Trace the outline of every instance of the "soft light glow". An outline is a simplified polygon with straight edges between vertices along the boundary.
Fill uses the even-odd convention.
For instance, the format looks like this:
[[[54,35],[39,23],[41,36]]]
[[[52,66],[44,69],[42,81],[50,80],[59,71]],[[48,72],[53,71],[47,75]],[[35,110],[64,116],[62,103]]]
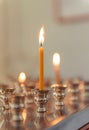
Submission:
[[[21,72],[18,77],[18,79],[20,83],[24,83],[26,80],[26,76],[24,72]]]
[[[27,116],[26,110],[25,109],[22,113],[23,120],[25,121]]]
[[[39,43],[42,45],[44,41],[44,27],[42,27],[40,31],[39,38]]]
[[[54,53],[53,58],[53,64],[55,65],[59,65],[60,63],[60,55],[58,53]]]

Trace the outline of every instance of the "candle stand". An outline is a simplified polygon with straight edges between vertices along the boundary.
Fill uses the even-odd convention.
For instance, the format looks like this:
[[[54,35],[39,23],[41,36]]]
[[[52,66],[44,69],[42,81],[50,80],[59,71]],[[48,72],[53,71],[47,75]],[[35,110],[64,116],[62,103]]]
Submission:
[[[89,81],[82,81],[79,86],[80,92],[80,94],[81,106],[84,107],[87,105],[89,105]]]
[[[46,110],[47,112],[46,108],[46,104],[48,100],[48,96],[47,98],[48,94],[48,90],[36,90],[35,95],[35,99],[34,99],[37,106],[36,118],[34,124],[35,122],[35,125],[38,130],[43,130],[41,129],[45,128],[49,126],[49,123],[47,119]]]
[[[69,84],[68,95],[68,104],[67,102],[69,109],[70,113],[74,112],[79,110],[80,105],[79,104],[80,100],[80,96],[79,83],[71,83]]]
[[[15,92],[15,88],[14,87],[10,87],[6,84],[1,84],[0,87],[0,98],[3,104],[3,110],[4,108],[7,112],[10,108],[10,106],[9,101],[11,97],[14,93]]]
[[[30,128],[32,130],[36,130],[36,128],[34,124],[35,116],[35,110],[36,106],[35,108],[34,98],[34,94],[35,88],[34,84],[29,84],[28,86],[27,84],[26,91],[26,100],[25,98],[26,102],[25,101],[26,105],[25,103],[26,107],[26,113],[25,111],[26,115],[26,119],[24,121],[25,126],[29,129]]]
[[[5,110],[5,99],[4,101],[5,98],[5,94],[4,96],[5,92],[0,85],[0,112],[4,110]]]
[[[4,121],[4,112],[3,112],[5,109],[5,105],[4,98],[3,91],[0,87],[0,121],[1,123],[3,119]]]
[[[54,84],[51,86],[53,90],[53,95],[55,99],[55,110],[53,114],[53,116],[55,119],[60,117],[61,116],[68,114],[66,113],[67,111],[65,109],[64,99],[66,94],[65,91],[67,87],[66,85],[60,84]]]
[[[23,121],[23,118],[22,113],[25,107],[24,100],[25,100],[25,96],[23,95],[22,95],[17,94],[13,95],[10,101],[11,107],[11,117],[13,118],[10,118],[14,121]]]
[[[26,104],[27,106],[31,105],[32,102],[34,105],[34,94],[35,86],[33,85],[27,85],[26,88]]]
[[[15,88],[11,88],[7,87],[5,90],[5,99],[4,97],[5,105],[5,110],[9,110],[10,108],[10,102],[9,101],[13,94],[14,94]]]
[[[2,103],[4,103],[2,104],[2,112],[4,113],[2,119],[5,118],[5,124],[7,128],[9,123],[9,119],[10,119],[10,110],[12,110],[10,109],[11,107],[10,107],[10,100],[12,96],[14,94],[14,90],[15,90],[14,86],[11,86],[11,87],[8,85],[7,84],[3,84],[0,86],[1,87],[1,93],[0,93],[1,95],[0,96],[1,99],[2,99]],[[5,117],[4,117],[4,114],[5,114]],[[4,112],[3,111],[4,111]]]

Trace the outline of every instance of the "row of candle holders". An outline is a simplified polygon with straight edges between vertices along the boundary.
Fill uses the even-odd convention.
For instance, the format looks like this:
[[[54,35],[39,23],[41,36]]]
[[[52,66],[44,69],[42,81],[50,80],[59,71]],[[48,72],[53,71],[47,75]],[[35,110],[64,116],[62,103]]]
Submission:
[[[57,124],[59,122],[59,118],[62,117],[64,118],[74,112],[80,110],[81,107],[85,107],[89,102],[88,97],[89,99],[89,82],[85,82],[81,81],[78,83],[74,83],[70,81],[65,85],[63,84],[54,84],[50,86],[52,87],[47,88],[47,86],[45,90],[40,90],[34,87],[34,85],[29,85],[25,86],[24,84],[16,86],[17,87],[9,87],[6,85],[1,85],[0,90],[0,102],[2,107],[0,109],[1,113],[5,113],[6,118],[10,124],[11,125],[7,125],[11,128],[8,129],[17,129],[17,127],[22,130],[22,129],[27,128],[26,130],[30,129],[28,128],[35,130],[41,130],[45,128],[47,128],[55,124],[53,122],[55,119]]]

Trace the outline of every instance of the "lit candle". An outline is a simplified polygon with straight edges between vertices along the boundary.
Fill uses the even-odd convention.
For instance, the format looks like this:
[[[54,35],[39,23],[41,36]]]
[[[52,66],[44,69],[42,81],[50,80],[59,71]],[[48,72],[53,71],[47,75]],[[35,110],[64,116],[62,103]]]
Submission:
[[[44,50],[43,46],[44,38],[44,28],[42,27],[40,31],[39,40],[40,48],[39,48],[40,62],[40,70],[39,83],[39,88],[40,90],[44,90]]]
[[[56,81],[59,85],[61,83],[60,70],[60,55],[58,53],[54,53],[53,58],[53,63],[56,77]]]
[[[26,109],[24,109],[22,113],[23,120],[24,122],[22,123],[25,123],[27,115]]]
[[[26,80],[26,74],[23,72],[21,72],[18,77],[18,80],[20,84],[24,84]]]

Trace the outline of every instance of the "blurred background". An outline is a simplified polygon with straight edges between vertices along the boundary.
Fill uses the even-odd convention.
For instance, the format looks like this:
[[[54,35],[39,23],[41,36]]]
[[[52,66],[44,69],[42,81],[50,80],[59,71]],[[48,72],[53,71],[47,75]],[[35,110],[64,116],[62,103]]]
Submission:
[[[44,44],[45,52],[45,77],[48,77],[53,78],[54,76],[54,71],[52,61],[53,54],[57,52],[61,55],[60,72],[63,79],[64,79],[72,77],[81,77],[87,80],[89,80],[89,57],[88,59],[89,53],[89,21],[81,21],[72,23],[72,22],[67,23],[57,22],[55,17],[54,15],[55,9],[54,4],[56,4],[57,0],[43,0],[45,1],[39,0],[0,0],[0,78],[1,82],[6,76],[15,76],[15,77],[22,71],[24,71],[28,76],[37,77],[39,76],[39,32],[42,25],[44,25],[45,31],[45,40]]]

